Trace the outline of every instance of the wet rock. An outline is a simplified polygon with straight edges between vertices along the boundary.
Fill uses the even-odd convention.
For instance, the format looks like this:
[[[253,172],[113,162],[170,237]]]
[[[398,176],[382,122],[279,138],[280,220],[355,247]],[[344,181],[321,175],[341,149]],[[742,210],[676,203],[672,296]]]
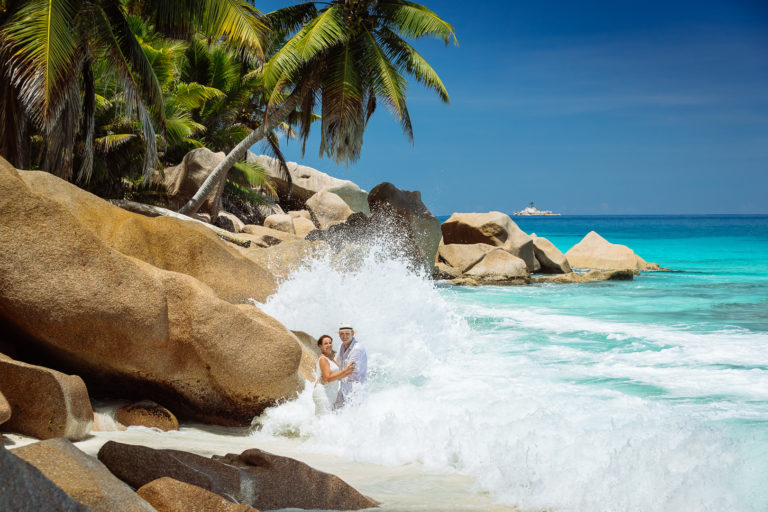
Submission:
[[[16,511],[45,511],[68,512],[90,512],[91,509],[73,499],[35,467],[7,450],[0,444],[0,475],[2,475],[2,492],[0,492],[0,510],[9,512]]]
[[[421,193],[417,191],[409,191],[400,189],[385,181],[373,188],[369,194],[368,200],[371,212],[371,221],[375,224],[393,227],[396,239],[391,241],[395,246],[401,245],[405,254],[416,268],[424,268],[431,274],[441,237],[440,222],[434,217],[421,200]]]
[[[244,504],[237,504],[205,489],[167,477],[163,477],[146,484],[137,490],[137,494],[149,503],[159,512],[258,512],[258,510]]]
[[[72,440],[81,440],[90,433],[93,419],[93,413],[85,384],[79,376],[65,374],[48,368],[28,364],[5,357],[0,357],[0,390],[5,397],[10,408],[10,416],[0,428],[5,431],[15,432],[41,439],[63,437]]]
[[[169,477],[210,491],[237,503],[247,504],[262,510],[271,510],[285,508],[352,510],[377,506],[376,502],[364,496],[336,476],[318,471],[299,461],[254,449],[245,451],[240,455],[231,454],[211,459],[185,452],[174,450],[156,450],[142,446],[130,445],[109,441],[100,449],[98,457],[117,476],[131,486],[138,488],[158,478]]]
[[[573,272],[557,275],[534,277],[533,282],[538,283],[556,283],[561,284],[594,282],[599,281],[616,281],[633,280],[635,271],[628,269],[614,270],[608,271],[592,270],[582,274]]]
[[[116,409],[115,418],[120,424],[127,426],[143,426],[151,428],[157,428],[164,431],[179,430],[179,424],[177,419],[172,412],[156,403],[148,400],[144,400]]]
[[[629,269],[636,270],[661,270],[657,264],[647,262],[637,255],[628,246],[611,243],[592,230],[578,243],[571,248],[565,255],[570,265],[576,268],[607,270]]]
[[[123,482],[117,478],[99,460],[82,452],[71,443],[63,439],[53,439],[31,444],[12,450],[13,454],[34,466],[73,499],[85,505],[95,512],[150,512],[154,509]]]
[[[526,264],[529,271],[537,271],[537,262],[535,257],[533,240],[516,225],[509,216],[500,212],[495,211],[486,213],[454,213],[441,227],[444,244],[471,244],[482,243],[501,248],[522,259]]]

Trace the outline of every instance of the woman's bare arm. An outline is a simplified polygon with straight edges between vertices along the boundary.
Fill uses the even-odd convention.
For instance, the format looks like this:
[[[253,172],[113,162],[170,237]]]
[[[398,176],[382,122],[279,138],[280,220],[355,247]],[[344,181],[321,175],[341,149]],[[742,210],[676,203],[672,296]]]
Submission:
[[[326,384],[341,379],[351,374],[354,370],[354,363],[350,363],[347,367],[336,372],[331,372],[329,363],[326,357],[321,357],[320,362],[321,378],[320,376],[321,383]]]

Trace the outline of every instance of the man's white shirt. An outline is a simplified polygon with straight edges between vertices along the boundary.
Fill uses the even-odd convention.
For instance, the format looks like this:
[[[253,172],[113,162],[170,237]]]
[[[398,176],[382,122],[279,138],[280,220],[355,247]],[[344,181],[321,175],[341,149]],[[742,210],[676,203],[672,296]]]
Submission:
[[[365,350],[357,340],[353,339],[348,348],[342,343],[339,353],[339,367],[343,369],[352,362],[355,362],[355,368],[352,374],[342,379],[341,380],[339,392],[335,405],[336,408],[340,407],[346,403],[363,401],[367,395],[367,355]]]

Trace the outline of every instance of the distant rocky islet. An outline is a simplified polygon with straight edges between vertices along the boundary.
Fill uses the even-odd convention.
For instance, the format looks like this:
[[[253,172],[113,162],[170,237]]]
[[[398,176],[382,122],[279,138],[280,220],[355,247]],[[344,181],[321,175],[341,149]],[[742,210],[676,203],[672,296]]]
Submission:
[[[455,213],[442,224],[426,209],[419,192],[408,192],[384,182],[367,193],[349,180],[340,180],[308,167],[288,162],[292,185],[282,178],[276,159],[249,154],[248,158],[265,168],[276,184],[279,200],[244,214],[225,210],[220,190],[192,221],[173,217],[157,206],[144,208],[155,218],[127,211],[48,173],[18,170],[0,159],[0,245],[5,249],[0,264],[0,323],[7,334],[0,341],[0,430],[32,436],[43,441],[14,450],[0,449],[3,467],[18,474],[0,499],[0,509],[20,500],[46,503],[62,510],[112,510],[119,499],[123,510],[152,510],[151,499],[161,503],[170,492],[197,500],[224,500],[240,511],[268,505],[362,508],[376,505],[339,479],[327,481],[346,502],[324,503],[323,493],[301,492],[276,487],[281,469],[297,462],[270,454],[201,458],[202,466],[223,465],[202,481],[183,477],[196,471],[167,471],[158,466],[140,484],[115,478],[132,467],[126,456],[141,447],[114,450],[106,467],[64,439],[77,442],[102,426],[94,422],[91,398],[108,397],[133,401],[116,416],[122,423],[165,429],[178,428],[178,420],[227,425],[247,425],[268,406],[294,397],[313,376],[316,358],[313,333],[292,332],[257,306],[276,291],[280,281],[317,255],[326,254],[350,266],[354,249],[374,243],[407,260],[414,270],[457,285],[511,285],[633,279],[634,273],[661,268],[645,261],[626,246],[611,243],[593,231],[564,254],[545,238],[524,233],[506,213]],[[185,203],[223,156],[202,148],[190,152],[182,162],[155,177],[167,192],[167,207],[174,209]],[[264,490],[248,502],[224,492],[229,467],[249,468]],[[310,467],[301,470],[298,485],[320,481]],[[75,467],[76,476],[58,477],[57,463]],[[36,496],[27,483],[32,473],[42,482]]]

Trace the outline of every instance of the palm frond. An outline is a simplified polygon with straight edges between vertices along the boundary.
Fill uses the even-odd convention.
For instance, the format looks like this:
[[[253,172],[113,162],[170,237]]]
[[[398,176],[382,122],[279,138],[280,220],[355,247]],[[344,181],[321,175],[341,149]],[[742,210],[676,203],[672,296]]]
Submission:
[[[400,68],[404,69],[418,81],[427,87],[435,91],[444,103],[449,103],[449,95],[439,76],[423,57],[409,44],[393,32],[385,28],[378,30],[378,40],[390,56]]]
[[[95,116],[96,108],[95,87],[94,78],[90,64],[90,60],[86,59],[83,66],[82,78],[84,87],[83,96],[83,120],[85,136],[83,146],[81,166],[78,175],[78,180],[87,183],[90,181],[93,169],[94,151]]]
[[[416,38],[427,36],[433,36],[443,40],[447,44],[453,43],[458,44],[454,28],[425,6],[404,0],[384,0],[379,3],[377,7],[383,14],[382,18],[388,20],[394,30],[405,37]]]
[[[274,42],[279,42],[290,34],[300,29],[302,25],[308,22],[313,18],[317,16],[317,8],[313,2],[307,2],[283,8],[264,14],[262,20],[271,30],[271,36]]]
[[[216,37],[223,37],[236,48],[245,50],[259,59],[264,60],[263,41],[268,31],[267,26],[260,20],[260,12],[245,0],[204,0],[204,7],[201,13],[200,24],[198,28]]]
[[[269,204],[269,201],[263,197],[260,193],[246,186],[241,185],[231,180],[227,180],[225,184],[225,190],[245,202],[256,204]]]
[[[4,55],[1,57],[10,59],[11,83],[20,90],[20,98],[37,123],[50,122],[58,115],[66,92],[67,82],[73,80],[73,63],[76,57],[77,43],[75,20],[82,2],[78,0],[29,0],[5,23],[0,34]]]
[[[362,100],[364,92],[361,80],[361,73],[355,58],[351,42],[347,42],[331,51],[327,60],[328,76],[322,87],[322,106],[320,154],[333,155],[337,162],[356,161],[359,157],[365,123]]]
[[[111,134],[96,138],[94,141],[94,146],[100,153],[108,153],[116,149],[137,137],[137,135],[130,133],[124,134]]]
[[[172,92],[172,96],[175,102],[189,109],[193,109],[200,108],[204,103],[208,101],[225,97],[227,95],[222,91],[214,87],[210,87],[194,82],[189,83],[179,83]]]
[[[373,76],[371,88],[379,98],[383,99],[392,113],[401,123],[401,127],[408,138],[412,141],[413,137],[412,129],[406,107],[407,83],[404,78],[390,61],[385,53],[378,45],[375,36],[366,30],[365,35],[367,42],[365,49],[364,60],[369,69],[375,70]]]

